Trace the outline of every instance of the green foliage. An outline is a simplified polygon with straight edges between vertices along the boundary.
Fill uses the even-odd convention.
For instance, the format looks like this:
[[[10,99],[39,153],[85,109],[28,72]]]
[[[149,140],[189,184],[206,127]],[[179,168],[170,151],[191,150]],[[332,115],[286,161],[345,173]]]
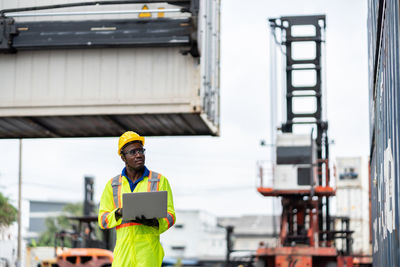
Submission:
[[[9,203],[9,199],[0,193],[0,227],[4,226],[8,226],[15,222],[17,218],[17,209]]]
[[[73,222],[66,217],[71,216],[82,216],[83,212],[83,207],[82,203],[72,203],[65,206],[63,210],[63,214],[57,217],[50,217],[46,218],[45,223],[46,227],[46,231],[41,234],[37,243],[37,246],[54,246],[55,242],[55,234],[63,230],[69,231],[73,229]],[[71,247],[71,243],[70,240],[65,240],[65,247]]]
[[[64,207],[63,211],[71,215],[72,216],[82,216],[83,214],[83,204],[81,203],[70,203],[72,204],[68,204]]]
[[[182,262],[181,258],[178,258],[176,263],[174,265],[175,267],[179,267],[183,266],[182,263]]]

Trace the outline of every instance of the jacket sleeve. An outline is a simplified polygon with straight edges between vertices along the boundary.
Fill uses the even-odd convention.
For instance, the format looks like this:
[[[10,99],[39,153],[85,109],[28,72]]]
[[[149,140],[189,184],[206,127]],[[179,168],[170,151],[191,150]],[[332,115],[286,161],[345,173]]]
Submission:
[[[162,178],[159,191],[167,191],[168,193],[167,215],[167,217],[158,219],[159,221],[159,232],[160,234],[164,232],[174,225],[176,221],[176,217],[174,208],[172,191],[170,185],[168,181],[165,177],[162,177]]]
[[[121,224],[122,220],[120,217],[117,221],[116,218],[115,213],[117,209],[117,208],[114,204],[112,188],[111,183],[111,179],[106,185],[103,192],[101,197],[98,218],[98,223],[101,229],[108,229],[116,227],[117,225]]]

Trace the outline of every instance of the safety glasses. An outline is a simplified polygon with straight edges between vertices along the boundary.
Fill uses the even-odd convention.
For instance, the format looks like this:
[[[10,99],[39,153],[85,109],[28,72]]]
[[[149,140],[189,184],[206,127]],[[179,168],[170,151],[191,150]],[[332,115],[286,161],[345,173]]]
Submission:
[[[144,152],[147,151],[143,148],[138,148],[136,149],[132,149],[128,151],[125,151],[124,154],[127,155],[134,156],[138,154],[142,155],[146,153]]]

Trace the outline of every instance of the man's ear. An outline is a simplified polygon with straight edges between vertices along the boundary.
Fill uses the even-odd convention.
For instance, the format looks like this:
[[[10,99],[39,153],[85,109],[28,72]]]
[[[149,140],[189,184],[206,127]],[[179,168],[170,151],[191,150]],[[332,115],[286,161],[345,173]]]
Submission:
[[[121,158],[126,164],[126,159],[124,154],[121,154]]]

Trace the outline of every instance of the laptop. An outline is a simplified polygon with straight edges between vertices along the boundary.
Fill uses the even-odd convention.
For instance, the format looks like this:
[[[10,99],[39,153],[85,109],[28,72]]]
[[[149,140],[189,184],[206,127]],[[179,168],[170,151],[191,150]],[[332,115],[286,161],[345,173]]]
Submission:
[[[158,218],[163,218],[167,217],[167,191],[160,191],[156,192],[142,192],[124,193],[122,197],[123,197],[123,220],[133,220],[137,217],[145,216],[147,219]]]

